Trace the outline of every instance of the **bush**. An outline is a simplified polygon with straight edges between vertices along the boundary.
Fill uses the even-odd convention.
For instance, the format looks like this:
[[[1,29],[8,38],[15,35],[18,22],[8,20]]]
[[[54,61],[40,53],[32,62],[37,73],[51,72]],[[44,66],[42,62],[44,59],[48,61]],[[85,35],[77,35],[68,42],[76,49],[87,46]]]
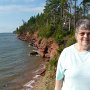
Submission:
[[[66,47],[67,47],[75,43],[76,41],[75,37],[73,36],[69,36],[69,38],[67,40]]]
[[[64,48],[64,45],[60,45],[59,50],[58,48],[58,53],[61,53]]]
[[[58,60],[57,57],[55,57],[49,61],[50,68],[48,69],[53,70],[54,70],[57,65]]]
[[[47,25],[49,26],[43,26],[43,28],[41,28],[40,32],[39,30],[39,35],[40,37],[44,37],[48,38],[52,36],[54,32],[54,27],[51,25]]]
[[[63,43],[63,36],[61,34],[57,33],[55,37],[55,40],[58,44]]]

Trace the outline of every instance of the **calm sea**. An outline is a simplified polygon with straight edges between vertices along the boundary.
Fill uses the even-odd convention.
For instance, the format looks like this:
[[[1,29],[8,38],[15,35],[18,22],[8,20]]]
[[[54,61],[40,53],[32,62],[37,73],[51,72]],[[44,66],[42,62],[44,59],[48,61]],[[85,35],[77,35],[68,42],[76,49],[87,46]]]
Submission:
[[[31,47],[28,47],[28,43],[25,42],[18,39],[16,35],[11,33],[0,33],[0,90],[20,90],[20,89],[24,83],[28,82],[31,79],[32,75],[32,71],[34,71],[38,66],[40,62],[40,57],[32,56],[29,55],[30,51],[31,51],[35,48]]]

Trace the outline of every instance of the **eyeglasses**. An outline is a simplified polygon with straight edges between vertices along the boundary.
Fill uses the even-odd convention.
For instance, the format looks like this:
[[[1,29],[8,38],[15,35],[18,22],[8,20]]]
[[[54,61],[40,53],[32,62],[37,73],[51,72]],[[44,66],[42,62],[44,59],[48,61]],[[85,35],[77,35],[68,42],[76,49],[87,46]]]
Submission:
[[[77,33],[81,36],[87,35],[88,37],[90,34],[90,32],[79,32]]]

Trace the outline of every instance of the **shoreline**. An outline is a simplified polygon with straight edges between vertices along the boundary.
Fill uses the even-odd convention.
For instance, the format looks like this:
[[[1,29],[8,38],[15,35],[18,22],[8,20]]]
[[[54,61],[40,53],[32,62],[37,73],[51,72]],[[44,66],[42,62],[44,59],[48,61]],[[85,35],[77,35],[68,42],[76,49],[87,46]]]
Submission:
[[[30,81],[29,81],[24,84],[22,89],[20,90],[33,90],[34,87],[36,83],[41,77],[45,75],[46,67],[46,61],[43,60],[45,59],[41,60],[39,67],[34,71],[32,71],[33,76],[32,77]]]
[[[45,39],[47,38],[40,39],[38,35],[38,32],[34,32],[32,35],[28,32],[27,32],[25,33],[24,33],[18,36],[18,37],[20,40],[28,42],[30,44],[28,46],[30,47],[31,46],[35,48],[35,50],[31,52],[30,51],[30,55],[35,55],[36,57],[37,54],[41,56],[40,57],[44,58],[43,59],[39,65],[38,69],[34,72],[35,74],[35,76],[33,76],[31,81],[28,82],[23,85],[23,89],[20,90],[33,90],[33,88],[36,82],[38,81],[39,77],[44,76],[46,71],[46,63],[49,62],[50,58],[51,60],[56,54],[57,56],[57,51],[59,47],[57,43],[55,42],[53,38]]]

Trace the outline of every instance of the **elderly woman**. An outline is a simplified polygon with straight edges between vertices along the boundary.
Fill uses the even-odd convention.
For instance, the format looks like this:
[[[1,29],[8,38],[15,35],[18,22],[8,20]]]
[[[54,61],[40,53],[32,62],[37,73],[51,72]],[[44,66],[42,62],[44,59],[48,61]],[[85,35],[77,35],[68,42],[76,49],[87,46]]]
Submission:
[[[81,19],[76,23],[76,27],[75,36],[77,42],[74,44],[64,49],[61,54],[59,58],[57,68],[56,75],[56,79],[55,90],[90,90],[90,20],[88,19]]]

